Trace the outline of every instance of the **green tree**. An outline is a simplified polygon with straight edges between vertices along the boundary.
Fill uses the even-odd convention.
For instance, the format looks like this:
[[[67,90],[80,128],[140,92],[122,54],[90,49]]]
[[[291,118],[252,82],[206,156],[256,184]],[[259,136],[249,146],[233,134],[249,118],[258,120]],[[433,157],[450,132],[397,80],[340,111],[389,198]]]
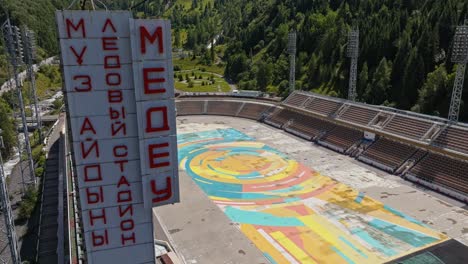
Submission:
[[[387,58],[383,58],[380,62],[374,74],[373,75],[372,82],[366,87],[366,91],[364,95],[365,101],[372,104],[381,104],[389,99],[388,95],[391,88],[391,76],[392,64],[385,59]]]
[[[272,65],[269,64],[262,61],[260,61],[256,66],[258,69],[256,75],[257,84],[259,88],[259,90],[265,92],[267,87],[271,82],[272,78]]]
[[[11,109],[9,105],[0,97],[0,128],[2,131],[1,137],[2,135],[5,148],[1,149],[2,157],[5,159],[12,154],[13,148],[16,144],[15,130],[13,121],[11,117]]]

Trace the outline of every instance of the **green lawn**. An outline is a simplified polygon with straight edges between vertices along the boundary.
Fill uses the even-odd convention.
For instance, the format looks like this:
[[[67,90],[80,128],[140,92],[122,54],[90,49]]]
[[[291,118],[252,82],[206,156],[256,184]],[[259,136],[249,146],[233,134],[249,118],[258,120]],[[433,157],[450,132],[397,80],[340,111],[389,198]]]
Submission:
[[[174,57],[173,62],[174,67],[179,66],[182,71],[187,70],[200,70],[205,69],[206,72],[211,72],[216,73],[223,76],[224,72],[225,66],[215,65],[208,66],[200,64],[198,59],[193,60],[190,58],[181,59],[179,58],[175,58]]]
[[[229,92],[230,88],[227,82],[221,77],[213,75],[214,80],[214,84],[211,84],[210,80],[209,80],[212,74],[208,72],[204,72],[197,70],[193,71],[194,75],[192,77],[192,71],[183,71],[175,72],[176,77],[174,78],[175,84],[176,89],[188,92]],[[193,83],[193,87],[189,88],[186,79],[186,73],[189,77]],[[184,81],[179,81],[178,75],[181,74]],[[201,85],[204,81],[207,85]],[[202,76],[202,79],[198,79],[199,76]],[[197,76],[197,79],[194,77]]]

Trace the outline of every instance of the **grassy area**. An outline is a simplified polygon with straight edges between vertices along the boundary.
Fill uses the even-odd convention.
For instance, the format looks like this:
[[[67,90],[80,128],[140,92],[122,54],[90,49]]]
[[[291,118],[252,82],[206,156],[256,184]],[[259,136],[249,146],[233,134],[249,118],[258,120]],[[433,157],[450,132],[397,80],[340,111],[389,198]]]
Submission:
[[[54,65],[43,65],[36,74],[36,90],[37,96],[39,101],[49,98],[61,89],[62,83],[60,70],[58,66]],[[32,94],[29,81],[25,81],[22,89],[25,102],[25,104],[30,104],[29,100]]]
[[[221,77],[219,77],[208,72],[204,72],[197,70],[192,71],[183,71],[175,72],[176,77],[174,78],[175,84],[175,88],[179,90],[190,92],[229,92],[230,88],[227,82]],[[187,81],[187,76],[190,81]],[[191,83],[191,85],[188,84]]]
[[[181,5],[183,6],[185,10],[190,10],[192,6],[192,0],[176,0],[174,4],[167,10],[166,10],[164,15],[167,17],[171,15],[172,10],[175,5]],[[199,0],[198,3],[198,7],[202,6],[204,7],[207,3],[211,3],[212,7],[214,4],[214,0]]]
[[[200,63],[198,59],[184,58],[186,59],[178,58],[174,58],[173,60],[173,64],[175,68],[179,67],[181,71],[188,70],[198,70],[203,71],[203,69],[207,72],[212,72],[221,75],[225,74],[224,73],[225,65],[213,65],[209,66],[203,65]]]

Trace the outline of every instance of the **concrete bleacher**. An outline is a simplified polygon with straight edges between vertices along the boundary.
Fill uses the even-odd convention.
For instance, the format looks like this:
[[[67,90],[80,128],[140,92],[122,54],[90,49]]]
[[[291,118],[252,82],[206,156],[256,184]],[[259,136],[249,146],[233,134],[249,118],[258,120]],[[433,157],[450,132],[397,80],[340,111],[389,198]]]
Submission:
[[[331,130],[319,139],[318,143],[343,153],[356,143],[360,141],[363,137],[363,132],[361,131],[342,126],[337,126]]]
[[[397,169],[417,151],[416,147],[405,144],[400,143],[395,141],[384,138],[380,138],[375,142],[360,155],[358,159],[364,162],[378,167],[393,173]]]
[[[292,94],[284,100],[283,104],[286,104],[297,107],[301,107],[304,102],[309,98],[309,96],[301,93],[294,93]]]
[[[433,153],[429,153],[408,172],[408,174],[428,182],[437,184],[462,193],[467,194],[468,192],[468,178],[466,173],[468,170],[468,162]]]
[[[244,106],[242,107],[237,116],[251,119],[258,120],[262,117],[263,113],[267,112],[272,106],[271,105],[261,104],[255,103],[245,102]]]
[[[185,100],[187,101],[182,101],[176,102],[177,114],[180,115],[199,115],[204,113],[204,107],[205,101]]]
[[[320,98],[318,98],[318,97],[308,101],[304,106],[305,109],[325,116],[329,116],[336,112],[341,106],[342,104],[341,102],[333,101]]]
[[[238,101],[208,101],[207,103],[206,114],[224,115],[231,116],[235,116],[239,110],[243,103]]]
[[[276,108],[272,113],[272,114],[265,119],[266,122],[276,127],[280,128],[285,124],[292,119],[294,119],[297,115],[295,112],[288,109],[280,108]]]
[[[312,140],[325,133],[333,129],[336,126],[332,123],[307,115],[302,114],[298,116],[286,129],[293,133],[295,132],[299,132],[299,136]]]
[[[453,126],[449,126],[444,130],[440,134],[435,140],[434,144],[442,148],[446,148],[460,152],[468,153],[468,129],[466,128],[457,127]]]
[[[377,115],[378,111],[367,108],[356,106],[351,105],[337,118],[344,120],[352,122],[361,125],[366,125]]]
[[[395,115],[383,129],[384,131],[388,132],[413,139],[417,139],[418,140],[422,138],[429,130],[433,125],[433,123],[419,119],[409,117],[400,115]]]

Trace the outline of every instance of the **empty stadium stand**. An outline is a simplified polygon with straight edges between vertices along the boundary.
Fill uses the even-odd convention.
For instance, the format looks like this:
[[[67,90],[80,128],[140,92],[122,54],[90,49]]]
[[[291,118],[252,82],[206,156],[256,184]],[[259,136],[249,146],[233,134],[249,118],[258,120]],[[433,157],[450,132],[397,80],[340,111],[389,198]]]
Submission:
[[[203,114],[204,112],[204,107],[205,101],[186,100],[184,101],[176,102],[177,114],[180,115],[196,115]]]
[[[310,96],[300,93],[292,93],[288,98],[287,97],[283,103],[286,104],[297,107],[301,107],[302,105]]]
[[[414,139],[421,139],[429,130],[433,125],[433,123],[426,121],[418,119],[400,115],[395,115],[384,128],[383,130],[388,132],[402,136],[408,137]]]
[[[298,117],[284,130],[286,130],[307,139],[315,139],[321,135],[333,129],[335,126],[334,124],[314,117],[307,115],[299,115],[298,113]]]
[[[245,102],[244,106],[241,108],[238,114],[239,117],[249,118],[250,119],[259,120],[262,116],[262,114],[268,111],[272,106],[270,105]]]
[[[292,111],[287,109],[278,108],[273,111],[273,112],[270,116],[265,119],[265,123],[266,122],[276,127],[280,128],[289,121],[292,120],[294,121],[298,116],[295,112]]]
[[[433,153],[429,153],[408,172],[408,174],[416,177],[430,183],[434,183],[465,194],[468,193],[468,177],[465,175],[468,170],[468,162]]]
[[[435,140],[434,144],[440,146],[438,147],[446,148],[457,151],[461,152],[468,153],[468,129],[454,126],[450,126],[443,130],[440,134]]]
[[[310,100],[305,104],[304,108],[312,112],[319,113],[317,114],[328,116],[332,115],[334,113],[341,107],[342,103],[340,102],[318,98],[318,97],[311,100]]]
[[[351,105],[345,109],[338,118],[344,120],[352,122],[358,124],[362,125],[366,125],[377,115],[378,111],[367,108],[356,106]]]
[[[363,137],[363,132],[349,128],[341,126],[337,126],[331,130],[319,139],[318,143],[343,153],[356,143],[360,141]]]
[[[206,114],[213,114],[220,115],[235,116],[239,110],[242,105],[242,102],[236,101],[208,101],[207,104]]]
[[[384,138],[380,138],[375,142],[360,155],[358,159],[364,162],[378,167],[393,173],[398,168],[407,160],[417,151],[416,147],[404,144],[391,140]]]

